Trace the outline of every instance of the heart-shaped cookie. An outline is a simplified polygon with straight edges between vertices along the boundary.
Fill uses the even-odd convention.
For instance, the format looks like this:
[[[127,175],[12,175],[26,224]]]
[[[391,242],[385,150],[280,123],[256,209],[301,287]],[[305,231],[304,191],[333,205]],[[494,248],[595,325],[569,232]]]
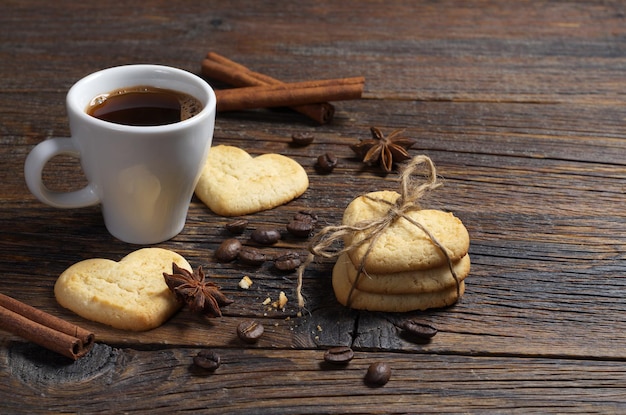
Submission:
[[[367,256],[365,270],[370,273],[383,274],[427,269],[446,265],[446,258],[439,248],[427,234],[402,217],[394,222],[381,233]],[[470,241],[468,231],[460,220],[451,213],[438,210],[425,209],[409,211],[407,216],[427,229],[432,235],[446,250],[451,261],[458,261],[468,253]],[[400,196],[396,191],[379,191],[357,197],[348,206],[344,212],[342,224],[352,226],[379,219],[387,215],[390,208]],[[344,246],[358,246],[349,252],[350,260],[358,266],[368,251],[370,242],[360,243],[370,235],[367,231],[360,231],[344,235]]]
[[[87,319],[125,330],[142,331],[154,328],[166,321],[180,306],[175,296],[166,285],[163,272],[171,273],[173,261],[182,268],[192,271],[190,264],[181,255],[169,250],[158,248],[144,248],[130,253],[118,262],[101,258],[90,259],[79,262],[71,266],[62,273],[56,282],[54,289],[55,296],[60,305]]]
[[[454,304],[465,291],[465,281],[460,281],[458,289],[455,285],[437,291],[406,294],[394,294],[376,293],[364,291],[352,287],[352,283],[348,279],[346,272],[346,267],[352,267],[349,260],[343,260],[336,263],[333,269],[332,276],[332,285],[337,299],[342,305],[349,306],[354,309],[359,309],[372,311],[395,312],[405,312],[417,310],[422,310],[445,307]]]
[[[206,162],[195,190],[196,195],[216,214],[224,216],[235,216],[253,213],[273,208],[288,202],[302,195],[307,189],[309,184],[308,177],[302,166],[292,159],[282,155],[270,153],[254,157],[238,147],[219,145],[211,148]]]

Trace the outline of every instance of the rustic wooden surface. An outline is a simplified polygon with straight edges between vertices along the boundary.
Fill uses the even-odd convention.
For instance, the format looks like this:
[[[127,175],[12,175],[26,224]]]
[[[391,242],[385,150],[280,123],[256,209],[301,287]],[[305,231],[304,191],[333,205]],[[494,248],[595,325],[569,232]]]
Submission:
[[[267,1],[193,2],[189,1],[43,2],[20,0],[0,4],[0,176],[0,291],[97,332],[98,345],[88,357],[73,364],[0,331],[0,413],[200,412],[262,414],[285,413],[620,413],[626,412],[626,282],[626,215],[623,203],[626,183],[626,8],[622,2],[370,1]],[[364,99],[337,103],[334,123],[320,127],[288,110],[219,114],[213,143],[236,145],[254,154],[277,152],[298,160],[310,175],[310,188],[301,198],[275,209],[249,216],[252,226],[283,225],[300,209],[315,209],[324,224],[338,224],[344,207],[358,194],[397,187],[397,174],[382,175],[355,160],[348,145],[368,136],[370,125],[387,132],[400,127],[419,142],[410,153],[429,155],[446,184],[428,199],[429,206],[451,210],[464,221],[471,235],[472,270],[463,300],[454,307],[416,314],[441,330],[431,342],[419,344],[403,337],[391,322],[404,316],[350,311],[335,302],[329,280],[332,261],[318,261],[307,271],[303,285],[308,307],[300,317],[295,301],[295,275],[214,262],[213,253],[224,237],[225,219],[215,215],[194,198],[185,230],[176,238],[158,245],[181,253],[195,266],[202,265],[237,302],[226,308],[224,318],[205,321],[182,311],[162,327],[146,333],[123,332],[85,321],[57,305],[51,290],[57,276],[68,266],[85,258],[104,257],[117,260],[138,247],[117,241],[105,231],[98,207],[65,211],[47,207],[30,196],[23,179],[23,161],[32,147],[48,137],[69,135],[63,97],[72,83],[90,72],[113,65],[145,62],[171,65],[198,73],[202,57],[211,49],[283,81],[355,76],[366,76]],[[46,181],[56,189],[76,188],[84,182],[77,161],[59,156],[46,171]],[[267,333],[256,346],[242,345],[235,336],[235,326],[245,317],[260,318]],[[347,368],[334,369],[321,364],[325,347],[348,344],[356,350],[356,358]],[[385,387],[371,388],[362,383],[365,369],[373,361],[387,361],[393,369],[391,380]],[[211,376],[192,369],[192,356],[207,347],[221,354],[223,365]],[[341,163],[331,175],[318,175],[313,166],[318,154],[335,152]],[[316,141],[303,149],[288,145],[293,132],[314,132]],[[283,312],[262,305],[266,297],[276,299],[281,290],[291,299]],[[243,275],[250,275],[255,285],[246,292],[236,286]],[[304,253],[304,242],[292,241]]]

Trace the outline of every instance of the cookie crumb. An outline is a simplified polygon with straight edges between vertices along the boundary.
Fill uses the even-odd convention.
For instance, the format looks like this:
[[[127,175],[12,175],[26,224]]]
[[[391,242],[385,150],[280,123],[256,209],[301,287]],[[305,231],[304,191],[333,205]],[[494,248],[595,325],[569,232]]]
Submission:
[[[284,308],[288,301],[288,299],[284,292],[282,290],[279,294],[279,299],[275,302],[272,305],[277,309],[284,309]]]
[[[249,277],[249,276],[246,275],[239,281],[238,286],[243,289],[247,290],[248,289],[252,286],[253,282]]]

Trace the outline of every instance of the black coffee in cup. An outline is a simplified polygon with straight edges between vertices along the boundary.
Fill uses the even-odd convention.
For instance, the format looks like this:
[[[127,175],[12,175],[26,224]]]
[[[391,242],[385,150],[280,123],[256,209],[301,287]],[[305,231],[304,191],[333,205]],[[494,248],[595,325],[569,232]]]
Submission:
[[[135,126],[155,126],[176,123],[192,117],[200,112],[203,107],[201,102],[191,95],[177,91],[147,86],[137,86],[128,88],[123,88],[95,97],[91,102],[86,111],[91,116],[113,123]]]

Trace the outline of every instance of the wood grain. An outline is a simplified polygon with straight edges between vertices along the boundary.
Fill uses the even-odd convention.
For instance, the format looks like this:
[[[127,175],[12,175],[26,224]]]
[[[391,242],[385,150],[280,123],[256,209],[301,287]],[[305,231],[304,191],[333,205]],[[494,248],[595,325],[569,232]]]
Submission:
[[[212,413],[620,413],[626,411],[625,371],[626,312],[626,214],[623,208],[626,178],[626,79],[626,7],[619,1],[596,2],[394,1],[298,2],[292,6],[269,1],[204,2],[128,1],[118,5],[87,0],[79,3],[4,2],[0,7],[0,193],[0,292],[95,331],[98,343],[92,354],[74,365],[5,333],[0,333],[0,413],[105,412],[170,413],[174,411]],[[337,102],[333,123],[319,126],[290,109],[244,111],[219,115],[213,143],[235,145],[253,154],[279,152],[301,163],[309,175],[310,190],[289,204],[249,216],[251,227],[270,225],[282,228],[299,209],[314,209],[322,225],[339,224],[345,206],[359,194],[398,187],[397,174],[386,175],[357,161],[348,145],[368,137],[370,125],[387,133],[399,127],[418,142],[410,154],[427,154],[435,163],[445,185],[423,201],[426,206],[453,211],[470,230],[472,267],[463,301],[451,308],[404,315],[356,312],[336,303],[330,282],[333,260],[318,260],[305,273],[306,310],[297,310],[294,274],[277,273],[267,264],[258,268],[216,263],[213,256],[231,219],[216,216],[194,197],[184,232],[159,246],[181,252],[194,267],[202,265],[235,303],[225,308],[223,318],[204,320],[183,310],[158,329],[142,333],[121,332],[82,319],[57,305],[51,290],[58,275],[72,263],[97,256],[118,260],[138,247],[119,242],[106,232],[98,206],[66,211],[48,207],[33,199],[23,181],[23,161],[32,147],[48,137],[70,135],[63,101],[68,88],[84,75],[107,66],[140,62],[162,63],[199,73],[202,59],[211,49],[284,82],[364,75],[366,80],[363,100]],[[47,185],[59,190],[75,189],[86,183],[77,160],[58,156],[43,172]],[[406,337],[393,323],[411,315],[437,327],[440,332],[427,344]],[[358,355],[346,368],[329,368],[320,362],[325,347],[350,344]],[[380,359],[392,364],[392,380],[382,388],[369,388],[362,382],[367,365]],[[266,326],[266,333],[257,345],[243,345],[235,335],[237,323],[255,317]],[[192,356],[205,347],[219,351],[224,364],[212,375],[191,368]],[[332,175],[321,175],[313,168],[318,155],[330,151],[340,160]],[[306,253],[306,241],[287,238],[271,252],[290,250]],[[303,148],[290,145],[293,132],[313,132],[315,143]],[[284,311],[262,305],[266,298],[276,299],[281,290],[290,298]],[[249,291],[236,286],[244,274],[255,282]]]
[[[526,413],[550,406],[560,413],[606,413],[619,412],[623,402],[614,386],[626,380],[624,369],[609,362],[528,357],[516,368],[511,367],[510,358],[493,356],[441,356],[434,354],[406,354],[358,352],[347,367],[335,367],[324,365],[321,351],[295,350],[286,355],[285,351],[216,349],[221,358],[221,366],[214,372],[201,372],[189,365],[198,349],[171,349],[156,351],[142,351],[127,349],[108,349],[103,345],[98,356],[103,366],[80,386],[84,395],[92,397],[88,405],[82,402],[61,402],[53,397],[65,393],[76,377],[68,367],[57,367],[56,379],[32,376],[33,361],[42,356],[24,357],[29,349],[10,348],[14,362],[22,363],[12,378],[0,373],[3,380],[0,387],[3,394],[11,393],[17,400],[4,404],[7,410],[19,412],[23,408],[15,403],[35,399],[51,411],[76,411],[94,413],[100,411],[117,411],[167,413],[174,407],[178,412],[195,411],[217,413],[274,413],[278,411],[307,414],[320,413],[438,413],[483,412],[497,408],[498,412]],[[365,385],[363,379],[369,363],[380,360],[391,361],[392,376],[386,387],[375,388]],[[30,386],[24,389],[18,379],[25,376]],[[146,391],[152,391],[152,396],[147,400]]]

